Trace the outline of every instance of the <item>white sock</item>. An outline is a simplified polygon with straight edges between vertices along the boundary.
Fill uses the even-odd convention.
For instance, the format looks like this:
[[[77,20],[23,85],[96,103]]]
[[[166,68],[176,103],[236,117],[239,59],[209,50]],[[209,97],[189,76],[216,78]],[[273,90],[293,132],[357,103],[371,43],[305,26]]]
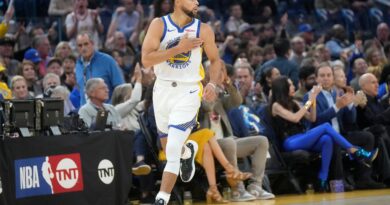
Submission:
[[[170,198],[170,194],[167,193],[162,191],[159,191],[156,197],[156,200],[161,199],[163,199],[164,200],[167,205],[168,203]]]

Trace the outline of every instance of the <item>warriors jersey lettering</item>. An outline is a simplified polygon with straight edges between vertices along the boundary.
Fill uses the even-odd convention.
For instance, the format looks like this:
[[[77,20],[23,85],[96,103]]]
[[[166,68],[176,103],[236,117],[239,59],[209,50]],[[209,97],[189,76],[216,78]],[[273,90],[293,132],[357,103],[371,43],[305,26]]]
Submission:
[[[182,53],[172,57],[165,61],[154,66],[154,71],[158,79],[164,80],[182,82],[197,82],[201,81],[204,77],[204,71],[203,67],[201,63],[202,59],[202,48],[198,47],[188,52]],[[187,33],[189,38],[199,38],[201,22],[197,19],[193,18],[191,22],[182,28],[176,25],[172,20],[170,15],[160,17],[164,23],[164,30],[160,45],[160,50],[166,50],[177,46],[181,38]]]

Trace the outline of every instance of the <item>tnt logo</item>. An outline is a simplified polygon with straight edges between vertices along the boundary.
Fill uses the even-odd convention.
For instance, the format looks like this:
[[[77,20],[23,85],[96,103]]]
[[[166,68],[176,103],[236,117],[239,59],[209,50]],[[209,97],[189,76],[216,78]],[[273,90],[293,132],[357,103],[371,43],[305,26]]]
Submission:
[[[98,166],[98,174],[101,181],[105,184],[111,184],[114,178],[115,174],[115,170],[113,165],[112,162],[106,159],[105,159],[101,161]]]
[[[58,155],[32,158],[17,160],[15,162],[16,198],[22,198],[32,196],[56,194],[68,192],[83,191],[83,182],[80,155],[78,154],[68,154],[66,155]]]

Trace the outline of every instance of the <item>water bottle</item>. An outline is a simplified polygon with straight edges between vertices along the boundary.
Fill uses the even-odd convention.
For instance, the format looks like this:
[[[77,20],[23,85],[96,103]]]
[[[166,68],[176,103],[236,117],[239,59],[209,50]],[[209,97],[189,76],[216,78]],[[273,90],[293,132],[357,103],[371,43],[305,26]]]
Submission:
[[[186,191],[184,192],[183,201],[184,205],[192,205],[192,195],[190,191]]]
[[[314,194],[314,189],[312,184],[307,184],[306,194]]]
[[[223,190],[223,196],[224,200],[226,200],[230,201],[231,197],[231,191],[230,187],[225,187]]]

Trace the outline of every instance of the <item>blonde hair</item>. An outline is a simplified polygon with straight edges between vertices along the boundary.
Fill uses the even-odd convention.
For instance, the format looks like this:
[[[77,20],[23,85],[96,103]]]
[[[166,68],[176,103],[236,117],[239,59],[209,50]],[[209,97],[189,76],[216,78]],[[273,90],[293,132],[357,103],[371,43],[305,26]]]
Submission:
[[[14,88],[14,84],[19,81],[24,81],[27,85],[27,83],[24,77],[19,75],[16,75],[12,78],[11,83],[11,90],[15,89]]]
[[[60,51],[62,47],[67,46],[71,52],[72,55],[72,50],[70,46],[69,42],[65,41],[61,41],[60,44],[59,42],[55,49],[55,55],[54,55],[55,57],[60,59],[63,60],[61,56],[60,55]]]

